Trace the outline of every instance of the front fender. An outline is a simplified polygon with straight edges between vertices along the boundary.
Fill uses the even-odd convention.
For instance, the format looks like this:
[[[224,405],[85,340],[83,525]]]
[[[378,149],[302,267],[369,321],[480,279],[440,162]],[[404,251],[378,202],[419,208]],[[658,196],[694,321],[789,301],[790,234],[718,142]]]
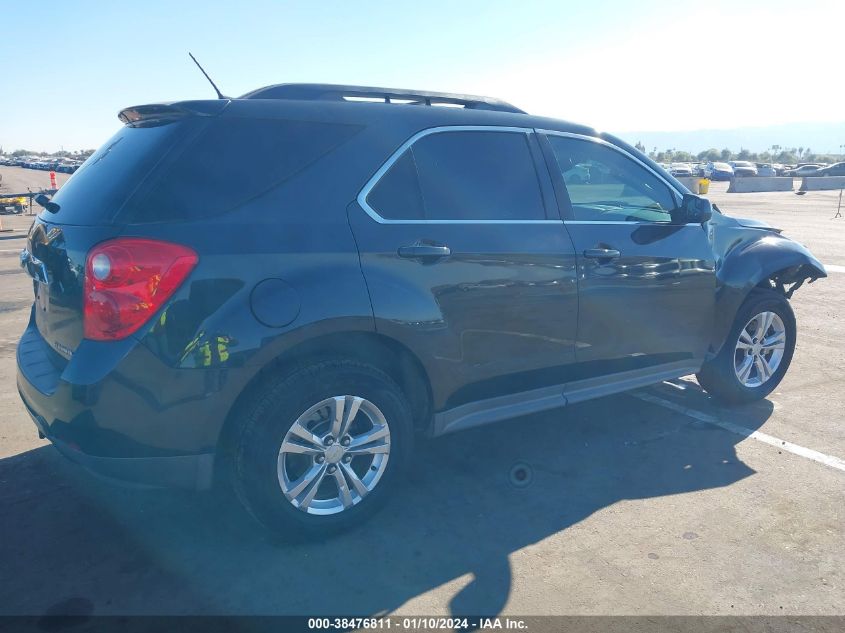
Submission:
[[[721,240],[715,240],[714,247],[722,253],[717,252],[717,289],[715,310],[714,339],[711,346],[714,354],[719,352],[733,324],[737,311],[752,290],[769,280],[778,285],[788,286],[807,279],[811,281],[828,276],[823,265],[802,245],[779,234],[754,228],[737,227]]]

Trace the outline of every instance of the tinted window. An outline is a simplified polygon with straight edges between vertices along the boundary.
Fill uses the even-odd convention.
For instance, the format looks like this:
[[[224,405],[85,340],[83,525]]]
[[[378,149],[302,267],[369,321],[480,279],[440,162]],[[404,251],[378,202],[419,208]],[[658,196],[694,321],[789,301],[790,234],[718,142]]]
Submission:
[[[59,190],[52,200],[60,205],[60,211],[56,214],[44,213],[45,219],[51,222],[86,225],[110,222],[137,186],[173,144],[185,134],[189,126],[184,122],[174,122],[165,125],[141,128],[124,127],[91,156],[85,162]]]
[[[429,134],[416,141],[378,182],[368,197],[368,203],[383,217],[393,219],[461,220],[507,220],[546,219],[536,173],[525,134],[508,132],[462,131]]]
[[[388,171],[379,181],[367,197],[368,203],[384,217],[392,219],[420,219],[425,217],[421,192],[415,164],[410,149],[402,154],[400,158],[396,160]]]
[[[646,221],[659,222],[671,220],[671,212],[677,207],[675,198],[668,186],[650,171],[614,149],[595,142],[565,137],[548,136],[570,198],[574,220],[591,221]]]
[[[130,222],[190,219],[223,213],[251,200],[284,182],[347,140],[359,130],[359,126],[329,123],[300,121],[230,118],[223,117],[212,121],[204,132],[173,160],[162,164],[151,185],[133,206]]]

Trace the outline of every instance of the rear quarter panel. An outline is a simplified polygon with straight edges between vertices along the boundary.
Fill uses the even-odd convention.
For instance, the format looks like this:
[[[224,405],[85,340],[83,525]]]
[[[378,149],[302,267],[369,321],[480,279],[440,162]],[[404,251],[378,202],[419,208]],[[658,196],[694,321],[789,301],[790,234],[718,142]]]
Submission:
[[[230,397],[220,400],[231,403],[260,370],[293,346],[317,336],[341,332],[374,330],[372,310],[359,261],[357,248],[346,217],[346,205],[355,197],[360,180],[354,170],[343,169],[351,153],[339,151],[325,158],[320,169],[308,169],[288,182],[232,212],[199,222],[126,225],[121,235],[138,235],[185,244],[199,253],[199,262],[186,283],[180,287],[163,311],[137,334],[138,340],[171,367],[207,371],[213,389]],[[264,323],[256,317],[256,301],[264,302]],[[221,411],[212,424],[219,429],[229,411]],[[277,320],[270,318],[267,312],[275,309],[285,314]],[[264,280],[281,280],[268,286],[255,290]],[[150,387],[155,386],[156,377],[150,377]],[[273,289],[279,289],[281,296],[273,296]],[[165,384],[162,389],[179,389]]]

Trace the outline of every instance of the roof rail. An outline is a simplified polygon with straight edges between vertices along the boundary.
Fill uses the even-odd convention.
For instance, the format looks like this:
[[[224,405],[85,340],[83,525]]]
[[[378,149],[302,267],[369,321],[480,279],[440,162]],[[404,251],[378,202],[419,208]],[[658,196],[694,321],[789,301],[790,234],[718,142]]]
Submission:
[[[316,101],[370,101],[386,103],[397,103],[415,105],[449,105],[467,108],[518,113],[525,112],[506,102],[488,97],[436,92],[361,86],[322,84],[278,84],[257,89],[241,96],[240,99],[282,99]]]

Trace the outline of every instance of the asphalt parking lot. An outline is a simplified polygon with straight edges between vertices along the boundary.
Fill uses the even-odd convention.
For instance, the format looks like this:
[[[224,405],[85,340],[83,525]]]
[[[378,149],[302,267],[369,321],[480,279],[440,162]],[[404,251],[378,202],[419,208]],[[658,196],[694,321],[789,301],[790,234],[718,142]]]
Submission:
[[[4,227],[18,230],[0,235],[0,589],[0,614],[413,614],[792,615],[841,614],[845,603],[845,391],[842,387],[845,352],[845,218],[835,219],[838,192],[725,194],[725,183],[713,183],[710,197],[728,214],[766,220],[809,247],[830,269],[828,278],[796,291],[793,301],[800,329],[793,365],[780,387],[766,401],[735,409],[718,409],[690,378],[421,443],[405,493],[372,522],[326,543],[290,544],[267,536],[226,499],[169,491],[126,489],[92,478],[65,461],[47,442],[40,440],[16,393],[14,351],[31,306],[31,282],[17,266],[29,217],[1,216]],[[508,475],[517,464],[526,464],[532,477],[525,486],[515,486]],[[16,168],[0,168],[5,183],[28,176]]]

